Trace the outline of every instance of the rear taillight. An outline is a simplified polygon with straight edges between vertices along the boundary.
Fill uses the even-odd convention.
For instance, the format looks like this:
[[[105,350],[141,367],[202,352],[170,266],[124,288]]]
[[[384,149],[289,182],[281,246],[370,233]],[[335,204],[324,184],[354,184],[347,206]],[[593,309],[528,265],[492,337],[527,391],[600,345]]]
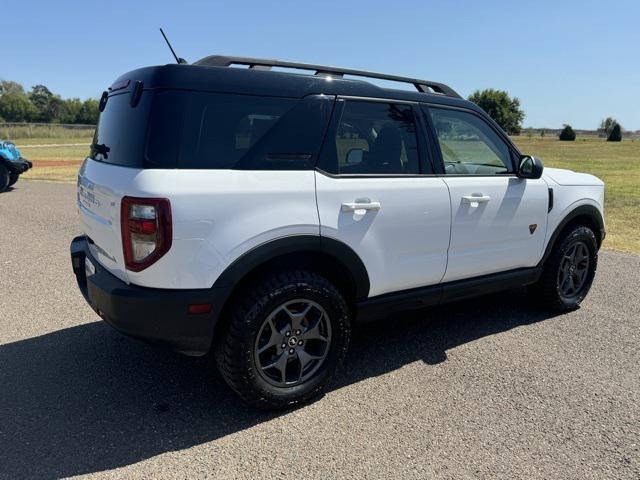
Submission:
[[[168,199],[123,197],[121,207],[121,227],[124,257],[126,268],[132,271],[140,271],[148,267],[160,258],[170,249],[172,241],[172,224],[170,203]]]

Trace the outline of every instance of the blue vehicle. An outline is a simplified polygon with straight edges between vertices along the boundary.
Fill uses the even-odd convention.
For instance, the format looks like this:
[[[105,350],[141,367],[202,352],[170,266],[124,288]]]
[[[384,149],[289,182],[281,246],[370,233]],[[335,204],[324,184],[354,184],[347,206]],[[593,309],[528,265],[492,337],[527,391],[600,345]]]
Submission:
[[[14,143],[0,140],[0,192],[2,192],[17,182],[19,175],[32,168],[32,163],[21,156],[21,153]]]

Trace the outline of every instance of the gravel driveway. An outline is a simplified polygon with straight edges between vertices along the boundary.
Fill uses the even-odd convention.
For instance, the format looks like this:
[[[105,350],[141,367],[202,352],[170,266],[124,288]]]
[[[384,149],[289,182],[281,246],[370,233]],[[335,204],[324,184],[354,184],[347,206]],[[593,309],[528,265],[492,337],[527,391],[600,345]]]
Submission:
[[[50,478],[80,475],[108,478],[477,478],[640,479],[640,257],[604,251],[592,292],[579,310],[559,317],[547,314],[522,292],[495,295],[481,300],[438,308],[356,329],[346,366],[325,398],[298,410],[279,414],[259,413],[241,406],[203,359],[189,358],[154,348],[122,336],[100,321],[80,297],[71,269],[67,246],[77,230],[74,185],[20,181],[12,191],[0,194],[0,478]]]

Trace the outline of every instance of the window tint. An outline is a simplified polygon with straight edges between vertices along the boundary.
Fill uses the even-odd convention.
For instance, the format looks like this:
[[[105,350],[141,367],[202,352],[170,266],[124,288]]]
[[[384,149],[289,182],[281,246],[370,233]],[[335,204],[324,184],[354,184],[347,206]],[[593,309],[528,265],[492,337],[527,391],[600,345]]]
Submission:
[[[176,168],[180,147],[180,134],[183,116],[185,94],[180,91],[170,90],[156,92],[151,109],[149,132],[146,151],[146,167],[151,168]]]
[[[428,108],[437,134],[446,174],[488,175],[512,172],[509,147],[489,125],[476,115],[462,111],[436,108]]]
[[[327,140],[323,167],[332,173],[347,174],[419,174],[419,162],[416,129],[412,108],[406,105],[379,102],[347,101],[333,137]]]
[[[312,97],[300,100],[296,99],[217,94],[192,92],[185,108],[178,168],[247,169],[305,169],[312,168],[329,119],[333,98],[327,97]]]
[[[91,151],[92,157],[98,160],[119,165],[144,168],[294,170],[313,168],[330,118],[334,97],[318,95],[299,99],[167,90],[145,91],[139,104],[134,109],[130,105],[130,93],[114,95],[109,98],[100,118]]]
[[[97,128],[95,132],[90,154],[91,158],[103,162],[121,166],[134,167],[143,167],[145,139],[151,101],[153,94],[146,91],[142,94],[140,102],[134,109],[130,106],[131,93],[127,92],[109,96],[104,110],[100,115]]]

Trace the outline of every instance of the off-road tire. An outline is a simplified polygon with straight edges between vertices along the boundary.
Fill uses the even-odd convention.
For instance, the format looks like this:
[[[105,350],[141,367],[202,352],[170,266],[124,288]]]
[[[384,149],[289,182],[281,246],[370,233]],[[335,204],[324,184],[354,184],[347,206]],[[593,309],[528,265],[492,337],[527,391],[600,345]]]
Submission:
[[[571,225],[562,232],[557,240],[549,257],[544,264],[541,277],[534,287],[542,304],[550,309],[560,312],[566,312],[577,308],[584,299],[589,291],[596,273],[598,257],[598,244],[595,234],[590,228],[580,225]],[[563,292],[560,283],[560,270],[564,259],[574,246],[579,243],[586,246],[588,253],[588,267],[583,285],[573,294],[567,297]]]
[[[10,183],[10,175],[9,171],[4,165],[0,164],[0,192],[4,191],[9,187]]]
[[[280,409],[293,407],[320,395],[330,382],[336,370],[344,359],[349,344],[351,324],[349,309],[340,291],[325,278],[311,271],[289,270],[273,272],[253,282],[236,295],[226,313],[215,346],[215,357],[218,370],[226,382],[248,405],[262,409]],[[314,374],[304,382],[290,387],[274,386],[265,379],[263,374],[258,371],[260,360],[256,358],[255,348],[258,334],[270,315],[282,305],[297,299],[307,299],[323,308],[330,323],[331,340],[326,350],[326,356]]]
[[[19,174],[10,174],[9,178],[9,182],[8,187],[10,187],[14,185],[18,180],[19,178]]]

